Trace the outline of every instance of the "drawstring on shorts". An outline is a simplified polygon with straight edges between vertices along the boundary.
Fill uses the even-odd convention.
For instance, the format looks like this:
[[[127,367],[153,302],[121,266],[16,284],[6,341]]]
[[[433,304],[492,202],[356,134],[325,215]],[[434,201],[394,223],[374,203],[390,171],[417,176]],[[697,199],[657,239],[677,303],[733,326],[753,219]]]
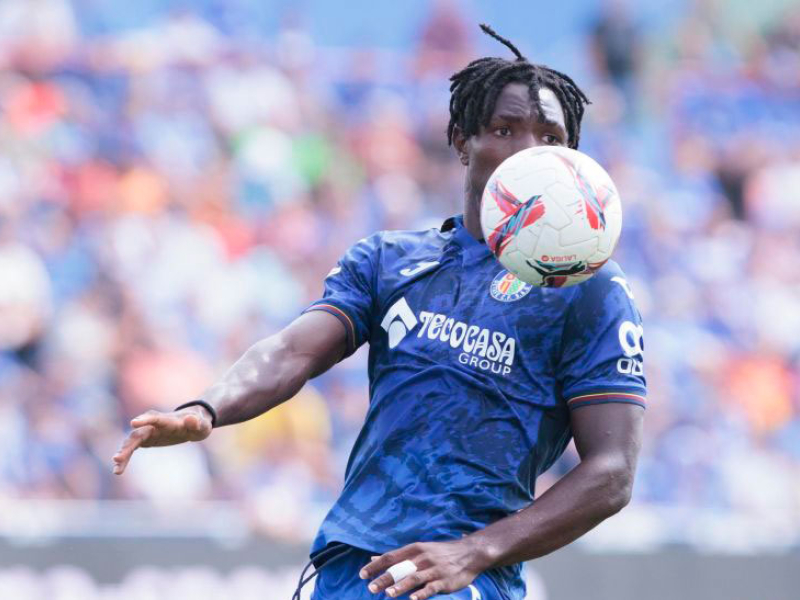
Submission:
[[[320,573],[323,568],[350,553],[354,548],[345,544],[339,543],[323,550],[313,557],[311,559],[304,568],[299,578],[297,587],[293,595],[291,600],[301,600],[301,591],[304,586]],[[325,560],[308,577],[305,577],[307,571],[315,562],[315,561]],[[340,550],[339,554],[335,553]]]

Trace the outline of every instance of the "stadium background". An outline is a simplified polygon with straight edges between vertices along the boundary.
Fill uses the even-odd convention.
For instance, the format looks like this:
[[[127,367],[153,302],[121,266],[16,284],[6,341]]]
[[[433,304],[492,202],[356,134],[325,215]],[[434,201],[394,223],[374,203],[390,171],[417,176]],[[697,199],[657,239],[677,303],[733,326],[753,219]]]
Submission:
[[[0,598],[288,598],[314,531],[340,486],[346,457],[366,408],[367,387],[364,351],[309,384],[295,399],[263,419],[218,431],[205,443],[139,452],[123,478],[112,477],[110,458],[124,436],[129,418],[151,407],[169,408],[198,394],[253,341],[278,329],[321,293],[321,280],[347,246],[375,229],[432,227],[461,208],[462,170],[446,143],[448,76],[477,56],[509,54],[476,28],[485,20],[532,59],[571,74],[594,101],[585,118],[581,148],[607,167],[622,194],[626,221],[616,257],[627,273],[646,323],[649,397],[645,442],[631,506],[571,547],[530,565],[531,599],[579,597],[789,600],[800,588],[800,10],[790,1],[515,2],[463,1],[350,2],[229,0],[106,2],[98,0],[4,0],[0,10]],[[540,482],[540,492],[576,463],[573,449]]]

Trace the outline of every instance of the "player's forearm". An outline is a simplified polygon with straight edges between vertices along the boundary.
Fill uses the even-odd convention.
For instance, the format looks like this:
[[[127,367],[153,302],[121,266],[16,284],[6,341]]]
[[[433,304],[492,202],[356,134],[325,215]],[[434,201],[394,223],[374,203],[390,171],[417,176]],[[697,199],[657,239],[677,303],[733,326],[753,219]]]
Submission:
[[[217,426],[239,423],[258,416],[294,396],[302,387],[311,375],[313,361],[307,356],[294,351],[284,340],[282,335],[278,334],[260,341],[249,348],[243,355],[225,374],[221,379],[206,391],[202,398],[214,407],[217,413]]]
[[[484,569],[513,564],[537,558],[554,551],[572,542],[621,509],[629,502],[633,478],[633,466],[604,459],[598,457],[594,460],[585,460],[540,497],[534,504],[469,536],[476,552],[484,563]]]

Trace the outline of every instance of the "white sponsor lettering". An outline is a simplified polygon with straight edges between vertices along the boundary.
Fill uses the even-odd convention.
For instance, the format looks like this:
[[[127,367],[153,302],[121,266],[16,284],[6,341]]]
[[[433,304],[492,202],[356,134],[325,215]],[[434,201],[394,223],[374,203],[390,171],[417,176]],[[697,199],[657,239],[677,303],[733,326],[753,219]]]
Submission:
[[[412,329],[418,324],[417,318],[411,310],[405,298],[403,297],[393,304],[384,317],[381,324],[382,328],[387,331],[389,342],[389,348],[395,348],[407,334]]]
[[[498,360],[501,353],[501,344],[505,338],[505,334],[498,332],[493,332],[491,337],[492,341],[492,345],[487,351],[487,357],[491,360]]]
[[[473,325],[469,325],[442,314],[434,314],[424,311],[419,314],[423,325],[417,334],[418,338],[426,337],[429,339],[447,343],[453,348],[462,350],[458,359],[460,363],[504,375],[509,373],[514,360],[516,349],[516,339],[501,332],[493,331]]]
[[[499,362],[504,362],[507,364],[512,364],[515,351],[515,347],[516,343],[515,338],[507,337],[503,345],[502,350],[498,359]]]
[[[460,346],[465,336],[468,329],[467,325],[464,323],[459,321],[454,323],[452,331],[450,337],[450,344],[452,348],[456,348]]]
[[[442,330],[440,338],[443,342],[449,341],[454,323],[454,319],[451,317],[447,318],[442,327]]]
[[[478,368],[482,370],[490,371],[497,374],[506,375],[511,372],[511,367],[498,362],[495,362],[462,352],[458,357],[458,361],[462,364]]]
[[[442,314],[435,314],[432,319],[428,331],[428,339],[436,339],[446,318],[446,316]]]
[[[486,355],[486,350],[488,345],[489,339],[489,333],[490,333],[488,329],[481,329],[479,333],[473,349],[473,352],[483,357],[487,356]]]
[[[480,328],[474,325],[468,327],[464,343],[464,348],[467,352],[471,352],[475,345],[475,337],[480,330]]]
[[[405,298],[400,298],[387,312],[381,324],[389,337],[389,348],[395,348],[416,325],[420,324],[416,337],[440,342],[460,351],[457,362],[471,367],[505,376],[511,372],[516,354],[516,339],[502,332],[467,324],[445,314],[422,311],[415,317]]]
[[[422,326],[418,334],[418,337],[422,337],[425,333],[427,327],[433,317],[433,313],[426,311],[420,311],[419,317],[422,322]]]

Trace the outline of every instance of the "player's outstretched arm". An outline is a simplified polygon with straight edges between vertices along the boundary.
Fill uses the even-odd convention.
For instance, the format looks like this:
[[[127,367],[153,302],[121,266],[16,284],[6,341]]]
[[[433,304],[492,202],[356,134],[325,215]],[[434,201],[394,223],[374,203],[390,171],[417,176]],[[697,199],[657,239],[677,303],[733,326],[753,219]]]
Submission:
[[[242,422],[260,415],[295,395],[309,379],[324,372],[340,360],[346,350],[346,331],[337,317],[321,311],[312,311],[302,315],[280,332],[253,345],[244,354],[203,396],[203,400],[213,407],[217,416],[215,427]],[[163,412],[151,410],[131,420],[132,430],[113,458],[115,475],[123,473],[134,451],[140,447],[164,446],[205,439],[212,431],[212,418],[210,412],[202,406],[195,405],[177,411]]]
[[[513,564],[543,556],[568,544],[623,508],[629,502],[642,435],[643,408],[630,404],[611,403],[592,405],[574,409],[571,416],[573,433],[581,461],[579,465],[548,490],[532,505],[459,540],[447,542],[428,542],[412,544],[377,557],[362,569],[361,577],[365,579],[377,578],[369,584],[370,592],[384,591],[393,598],[417,589],[411,596],[411,600],[424,600],[438,593],[452,592],[467,586],[478,574],[490,568]],[[418,570],[395,584],[392,575],[384,572],[391,566],[407,560],[413,562]]]

